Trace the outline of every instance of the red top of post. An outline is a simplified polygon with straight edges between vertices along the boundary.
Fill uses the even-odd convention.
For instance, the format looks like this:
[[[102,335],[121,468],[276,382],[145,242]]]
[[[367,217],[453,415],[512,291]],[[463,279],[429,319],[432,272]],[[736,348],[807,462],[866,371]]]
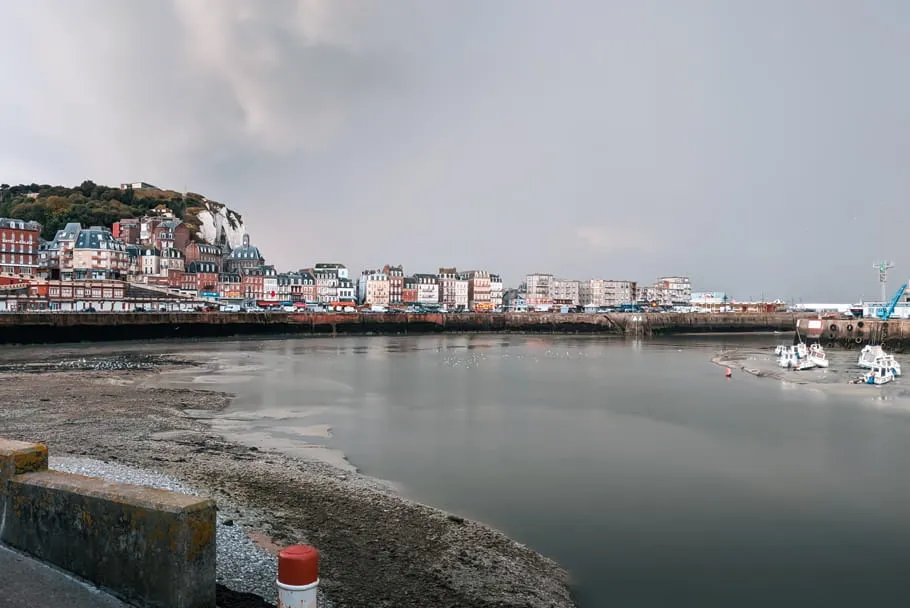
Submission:
[[[293,586],[305,586],[317,582],[318,578],[318,567],[319,553],[314,547],[306,545],[294,545],[279,551],[278,568],[278,581],[283,584]]]

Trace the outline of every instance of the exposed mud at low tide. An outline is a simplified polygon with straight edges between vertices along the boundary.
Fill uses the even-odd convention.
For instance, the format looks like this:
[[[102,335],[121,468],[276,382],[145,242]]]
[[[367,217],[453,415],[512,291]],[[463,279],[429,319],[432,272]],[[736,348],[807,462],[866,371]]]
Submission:
[[[567,573],[554,562],[486,526],[407,500],[376,480],[320,461],[246,446],[227,439],[212,426],[212,415],[224,409],[232,396],[209,390],[151,387],[156,361],[150,359],[103,357],[86,364],[44,360],[10,364],[0,375],[0,437],[47,443],[54,456],[83,456],[161,471],[209,493],[236,522],[284,545],[301,542],[313,543],[322,552],[321,584],[335,606],[458,607],[558,607],[575,605],[569,594]],[[329,429],[313,427],[313,434],[325,434]],[[116,367],[128,364],[148,367]]]

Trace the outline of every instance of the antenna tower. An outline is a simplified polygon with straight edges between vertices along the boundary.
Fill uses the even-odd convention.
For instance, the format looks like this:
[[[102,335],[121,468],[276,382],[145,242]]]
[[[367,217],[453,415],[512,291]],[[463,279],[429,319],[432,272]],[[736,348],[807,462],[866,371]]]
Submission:
[[[888,270],[894,267],[893,261],[881,261],[875,263],[872,267],[878,270],[881,289],[881,302],[887,302],[887,278]]]

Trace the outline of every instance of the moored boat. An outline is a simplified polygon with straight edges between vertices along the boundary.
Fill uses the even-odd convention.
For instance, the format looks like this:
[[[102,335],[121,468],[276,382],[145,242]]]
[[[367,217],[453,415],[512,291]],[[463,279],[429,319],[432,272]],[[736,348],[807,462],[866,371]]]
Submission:
[[[778,365],[783,368],[799,371],[815,368],[817,364],[810,358],[808,349],[804,343],[784,348],[778,359]]]
[[[812,344],[808,350],[808,357],[816,366],[824,368],[829,367],[829,362],[823,347],[819,344]]]
[[[891,370],[894,376],[901,376],[902,372],[900,364],[893,355],[885,352],[880,345],[865,345],[861,351],[858,362],[859,366],[867,369],[871,369],[877,366],[887,367]]]
[[[866,384],[877,385],[881,385],[889,383],[893,381],[895,377],[892,369],[882,365],[877,365],[872,367],[872,369],[864,374],[863,381]]]

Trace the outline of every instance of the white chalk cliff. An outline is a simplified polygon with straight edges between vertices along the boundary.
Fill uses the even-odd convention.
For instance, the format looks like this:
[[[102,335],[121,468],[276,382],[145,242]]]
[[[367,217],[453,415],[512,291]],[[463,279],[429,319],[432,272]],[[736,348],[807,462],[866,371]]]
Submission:
[[[211,244],[220,243],[223,234],[224,239],[232,249],[242,245],[243,237],[246,231],[241,216],[220,203],[204,199],[195,204],[191,211],[196,217],[199,228],[196,234],[197,238]]]

